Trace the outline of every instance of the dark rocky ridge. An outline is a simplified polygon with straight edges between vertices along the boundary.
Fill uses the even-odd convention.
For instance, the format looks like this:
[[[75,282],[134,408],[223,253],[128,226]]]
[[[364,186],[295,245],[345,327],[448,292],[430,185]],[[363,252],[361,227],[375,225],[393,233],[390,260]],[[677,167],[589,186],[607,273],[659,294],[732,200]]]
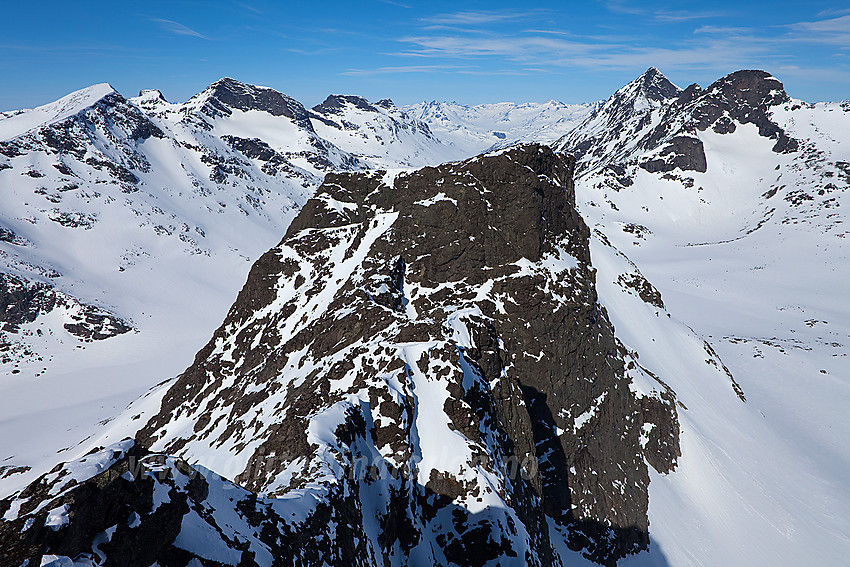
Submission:
[[[333,521],[345,527],[344,508],[326,504],[304,527],[288,525],[280,516],[273,500],[263,499],[207,471],[199,471],[180,459],[152,453],[128,442],[94,451],[79,461],[67,465],[63,463],[31,484],[15,498],[0,500],[0,517],[15,507],[14,519],[0,522],[0,567],[18,567],[22,565],[70,565],[73,559],[80,565],[102,565],[108,567],[148,567],[157,563],[163,567],[197,565],[218,567],[224,564],[209,557],[231,557],[233,565],[247,566],[265,562],[263,556],[274,556],[273,566],[292,565],[349,565],[340,558],[360,555],[365,562],[364,550],[335,549],[324,539],[310,536]],[[177,538],[186,526],[213,535],[191,550]],[[90,469],[88,478],[75,478],[74,470],[93,461],[101,463],[101,467]],[[56,523],[51,521],[50,512],[65,506],[69,521]],[[235,527],[217,517],[220,511],[240,520]],[[50,555],[65,558],[66,562],[50,563]],[[227,510],[220,507],[221,501],[227,502]]]
[[[247,466],[237,480],[251,490],[281,493],[311,486],[324,463],[306,433],[318,408],[349,407],[336,431],[338,478],[350,480],[365,447],[392,449],[381,463],[397,473],[378,480],[392,497],[378,514],[386,558],[414,547],[434,529],[430,522],[441,511],[452,509],[453,525],[437,536],[438,557],[461,564],[473,556],[483,561],[509,556],[519,537],[510,517],[494,509],[474,521],[463,505],[481,493],[480,484],[432,469],[427,483],[417,483],[417,401],[414,369],[445,383],[450,395],[441,409],[478,455],[477,465],[504,480],[504,498],[529,535],[521,546],[528,564],[550,564],[554,557],[546,516],[561,526],[572,548],[605,565],[648,546],[647,460],[664,473],[675,465],[679,435],[672,398],[635,398],[624,375],[626,353],[619,345],[603,308],[597,304],[588,245],[589,230],[573,206],[572,162],[542,146],[531,146],[400,176],[390,188],[377,175],[332,173],[291,225],[281,245],[257,261],[224,324],[164,397],[160,411],[137,435],[140,442],[178,455],[194,442],[231,446],[237,454],[252,443]],[[357,493],[374,489],[367,484],[342,480],[323,488],[356,524],[365,511]],[[471,341],[463,346],[451,338],[450,322],[460,304],[475,310],[461,319]],[[566,253],[576,262],[570,269],[522,271],[522,261],[537,264]],[[438,341],[415,362],[397,355],[392,348]],[[360,258],[343,280],[331,281],[336,255],[344,259]],[[406,398],[396,399],[377,377],[389,372],[403,385]],[[195,422],[193,432],[170,437],[167,424],[187,418]],[[513,460],[540,474],[508,475],[496,465]],[[309,301],[337,285],[324,310],[311,316]],[[253,409],[275,401],[272,422],[265,425]],[[654,441],[642,447],[639,437],[642,423],[654,423]],[[391,226],[376,238],[374,230],[389,215],[397,215]],[[345,560],[357,561],[356,544],[337,540],[336,544],[353,551]],[[361,406],[345,406],[351,395],[367,395]],[[289,485],[274,484],[286,470]],[[312,371],[297,371],[307,360]],[[480,286],[493,286],[482,298]],[[581,414],[591,417],[574,425]]]
[[[81,339],[101,340],[129,332],[133,329],[127,322],[100,308],[90,305],[81,304],[73,298],[58,292],[49,284],[30,281],[0,272],[0,333],[18,333],[21,325],[34,322],[40,315],[48,313],[59,307],[68,307],[77,313],[70,315],[70,321],[64,324],[65,330]]]
[[[781,82],[764,71],[742,70],[729,74],[703,89],[696,83],[683,90],[674,86],[657,69],[651,68],[639,78],[621,89],[579,125],[555,144],[556,149],[573,153],[579,161],[579,173],[598,166],[619,167],[635,163],[635,154],[652,152],[656,154],[638,165],[651,172],[669,172],[677,168],[683,171],[706,172],[705,153],[696,133],[710,129],[721,134],[735,132],[736,124],[755,124],[760,135],[775,141],[773,150],[778,153],[795,152],[799,146],[771,117],[771,108],[791,101]]]
[[[758,127],[760,135],[776,140],[773,150],[778,153],[794,152],[798,147],[798,142],[788,137],[778,125],[771,120],[768,112],[770,108],[791,101],[781,82],[764,71],[754,70],[742,70],[733,73],[713,83],[702,93],[697,89],[684,93],[679,104],[688,104],[690,97],[694,97],[697,102],[693,115],[696,120],[695,127],[699,130],[704,130],[710,127],[718,133],[734,132],[735,126],[729,119],[735,120],[743,124],[751,123]]]
[[[209,92],[210,96],[203,108],[210,116],[229,116],[232,108],[245,111],[254,110],[264,111],[274,116],[284,116],[291,119],[297,125],[305,130],[312,131],[312,126],[310,122],[308,112],[301,103],[290,97],[270,88],[244,84],[231,78],[223,78],[210,86],[205,92]]]
[[[360,96],[352,95],[329,95],[321,104],[313,107],[312,110],[319,114],[334,114],[339,113],[340,109],[344,108],[346,103],[350,104],[362,110],[374,112],[377,110],[366,99]]]
[[[670,172],[677,168],[683,171],[696,171],[704,173],[707,169],[706,159],[703,144],[699,139],[686,136],[676,136],[669,141],[660,151],[657,158],[641,163],[640,166],[650,172]]]
[[[232,78],[222,78],[188,101],[183,122],[193,127],[209,130],[213,128],[212,121],[218,118],[231,116],[234,110],[265,112],[272,116],[287,118],[306,135],[302,144],[296,144],[290,151],[280,148],[274,150],[265,141],[258,139],[245,139],[227,135],[220,137],[229,147],[248,158],[262,161],[261,172],[271,176],[283,176],[293,179],[301,179],[303,186],[320,182],[312,174],[293,164],[293,160],[304,159],[317,170],[322,171],[363,169],[364,165],[357,158],[342,151],[331,143],[316,134],[310,118],[316,116],[296,100],[274,89],[242,83]],[[208,179],[219,185],[227,184],[234,177],[246,178],[245,164],[237,158],[210,152],[201,157],[202,161],[213,168]],[[153,96],[140,104],[150,110],[154,109],[160,97]]]

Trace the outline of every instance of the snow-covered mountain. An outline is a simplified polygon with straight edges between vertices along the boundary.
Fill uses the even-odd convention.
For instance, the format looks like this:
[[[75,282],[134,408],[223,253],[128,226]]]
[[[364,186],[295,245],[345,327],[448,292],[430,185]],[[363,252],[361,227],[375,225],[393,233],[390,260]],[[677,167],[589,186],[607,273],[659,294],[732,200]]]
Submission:
[[[275,498],[273,509],[282,524],[276,545],[251,532],[234,536],[278,556],[275,546],[291,546],[283,534],[308,535],[319,556],[329,553],[338,563],[445,564],[485,564],[491,561],[546,565],[567,560],[576,552],[606,565],[648,546],[648,463],[663,474],[673,469],[679,452],[675,394],[650,375],[617,341],[604,309],[597,304],[589,246],[589,230],[573,206],[572,161],[534,144],[391,178],[381,174],[332,174],[294,220],[282,242],[259,259],[226,319],[186,373],[128,411],[148,419],[136,436],[142,447],[222,471],[250,490]],[[17,526],[56,505],[32,509],[33,497],[10,503]],[[220,561],[229,551],[217,551],[173,542],[194,557]],[[148,523],[152,501],[145,499],[125,509]],[[97,545],[84,539],[71,557]],[[54,493],[76,503],[76,491]],[[719,371],[716,377],[732,393],[728,378]],[[247,523],[250,512],[233,510]]]
[[[372,104],[361,97],[353,96],[331,95],[323,103],[312,108],[311,119],[314,129],[324,138],[329,140],[374,168],[393,168],[420,167],[458,159],[467,155],[465,149],[456,147],[435,136],[425,122],[411,117],[409,113],[397,107],[388,98]]]
[[[549,144],[573,130],[576,125],[601,103],[579,104],[566,104],[555,100],[544,103],[500,103],[469,106],[453,102],[430,101],[406,107],[406,111],[415,118],[427,124],[438,137],[460,149],[467,155],[475,155],[493,148],[503,147],[515,143],[541,142]]]
[[[843,298],[850,271],[846,236],[850,111],[848,103],[809,104],[789,98],[778,80],[761,71],[737,71],[703,89],[695,85],[683,90],[670,84],[657,70],[652,69],[617,93],[556,145],[578,156],[576,187],[578,207],[594,233],[590,251],[598,272],[600,301],[607,306],[619,338],[642,354],[640,361],[668,383],[688,410],[680,411],[682,456],[676,473],[651,480],[649,517],[653,539],[670,564],[840,564],[848,549],[850,490],[844,472],[850,453],[842,440],[850,433],[844,411],[850,401],[850,365],[846,353],[850,332],[850,305]],[[736,403],[724,392],[711,392],[698,364],[680,365],[682,344],[654,324],[633,320],[635,309],[622,304],[624,285],[642,293],[625,274],[632,264],[654,285],[672,318],[690,326],[721,359],[742,390],[747,403]]]
[[[168,104],[156,90],[128,100],[100,85],[32,111],[3,113],[0,155],[0,221],[5,349],[0,494],[14,496],[0,503],[0,540],[14,560],[132,564],[126,550],[144,549],[136,564],[578,564],[665,565],[840,564],[850,550],[848,421],[850,308],[843,294],[849,274],[844,213],[850,176],[850,104],[809,104],[789,98],[778,80],[761,71],[738,71],[708,86],[680,89],[652,68],[601,104],[464,106],[435,102],[407,108],[336,94],[311,110],[276,91],[223,79],[183,104]],[[414,172],[411,168],[467,157],[493,147],[509,147],[478,158]],[[234,305],[226,312],[253,259],[258,258]],[[133,263],[111,260],[138,244]],[[540,146],[509,146],[530,139],[552,145],[559,154]],[[122,413],[118,407],[165,379]],[[50,412],[57,420],[39,427],[37,416]],[[115,417],[99,432],[95,421]]]
[[[278,91],[223,78],[184,103],[169,103],[154,89],[127,100],[107,84],[96,85],[39,108],[4,114],[0,124],[0,270],[0,416],[4,458],[34,466],[42,458],[55,461],[56,451],[73,445],[154,384],[183,370],[227,312],[253,261],[274,244],[328,171],[358,170],[383,162],[380,153],[357,148],[362,130],[333,131],[333,142],[317,134],[313,123],[319,115]],[[405,134],[391,140],[401,153],[391,156],[403,163],[439,163],[447,159],[445,147],[428,133],[426,125],[407,119],[401,112],[385,110],[391,127]],[[45,412],[53,412],[55,423],[40,427]],[[358,151],[358,155],[339,148],[334,142]],[[13,434],[23,428],[31,431],[26,437]],[[364,132],[373,124],[364,117]]]

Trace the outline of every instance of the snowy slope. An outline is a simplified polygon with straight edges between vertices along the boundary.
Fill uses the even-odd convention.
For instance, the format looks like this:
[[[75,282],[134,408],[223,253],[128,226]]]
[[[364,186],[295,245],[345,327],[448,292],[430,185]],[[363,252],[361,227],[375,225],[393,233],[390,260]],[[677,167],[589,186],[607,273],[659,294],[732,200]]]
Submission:
[[[682,454],[677,472],[666,476],[655,475],[650,486],[650,523],[655,548],[648,558],[635,559],[636,564],[755,564],[840,564],[848,549],[850,490],[844,472],[848,463],[846,406],[850,401],[850,368],[845,351],[850,334],[849,306],[842,295],[848,276],[845,219],[850,151],[843,142],[850,120],[846,104],[809,105],[782,96],[781,85],[766,75],[728,77],[694,96],[671,90],[662,105],[636,103],[619,125],[615,113],[587,120],[588,132],[574,131],[562,143],[575,142],[583,163],[576,190],[582,214],[601,236],[592,242],[593,257],[600,274],[600,295],[622,340],[641,354],[640,360],[674,389],[687,410],[680,410]],[[704,376],[716,370],[698,363],[700,345],[677,339],[676,325],[690,326],[720,357],[746,396],[746,404]],[[645,315],[628,304],[640,302],[619,279],[634,264],[656,286],[672,320]],[[691,149],[697,144],[667,144],[679,135],[698,140],[705,159]],[[715,111],[729,102],[732,94],[736,108],[749,108],[745,116]],[[752,105],[753,92],[762,92],[765,98]],[[729,93],[729,85],[743,86],[739,93]],[[600,142],[608,151],[594,151]]]
[[[494,146],[502,147],[507,144],[521,142],[534,142],[551,143],[570,131],[599,104],[567,104],[555,101],[543,103],[500,103],[469,106],[453,102],[430,101],[417,104],[404,108],[410,115],[426,124],[441,139],[452,144],[468,156],[483,152]]]
[[[321,104],[314,107],[311,112],[311,123],[319,135],[375,168],[421,167],[468,157],[466,150],[450,144],[432,134],[427,124],[414,118],[406,111],[397,107],[388,99],[372,104],[361,97],[353,96],[331,95]]]
[[[5,466],[34,466],[43,458],[55,462],[57,450],[74,445],[152,385],[182,370],[224,315],[254,259],[278,240],[286,225],[320,181],[323,168],[354,166],[356,162],[287,116],[271,114],[273,107],[242,110],[219,82],[185,104],[169,105],[153,90],[129,101],[107,86],[95,86],[38,109],[1,120],[0,187],[3,193],[0,224],[6,236],[0,244],[1,271],[31,286],[44,286],[85,305],[93,305],[127,324],[133,331],[109,339],[92,341],[67,332],[75,309],[35,309],[36,318],[2,334],[13,356],[3,357],[0,368],[2,451]],[[287,156],[268,148],[286,148]]]

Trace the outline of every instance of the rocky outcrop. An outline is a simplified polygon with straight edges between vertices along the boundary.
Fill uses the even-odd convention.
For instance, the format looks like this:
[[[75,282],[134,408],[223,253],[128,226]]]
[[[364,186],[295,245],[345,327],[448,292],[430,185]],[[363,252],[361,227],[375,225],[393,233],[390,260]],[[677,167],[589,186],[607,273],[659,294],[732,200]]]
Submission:
[[[313,564],[344,565],[337,558],[345,551],[329,548],[321,539],[311,540],[285,522],[277,512],[278,504],[271,500],[260,498],[208,471],[199,470],[176,458],[149,453],[128,440],[105,448],[97,448],[80,460],[61,464],[32,483],[16,497],[0,501],[0,513],[5,519],[0,524],[0,567],[17,567],[21,565],[147,567],[151,565],[187,566],[192,565],[308,565]],[[327,504],[311,522],[342,523],[346,520]]]
[[[322,115],[331,114],[338,114],[348,104],[365,111],[374,112],[376,111],[375,107],[370,104],[365,98],[359,96],[347,95],[329,95],[322,104],[314,106],[312,109],[315,113]],[[380,101],[384,103],[382,106],[386,106],[386,101]]]
[[[244,464],[236,479],[245,487],[307,507],[307,518],[320,518],[328,502],[346,519],[345,532],[316,520],[306,532],[343,553],[343,561],[360,562],[369,548],[368,563],[407,563],[415,557],[436,563],[474,564],[520,558],[526,564],[549,565],[558,555],[550,537],[564,537],[572,549],[607,565],[648,546],[647,461],[663,472],[674,468],[678,446],[675,407],[671,398],[642,399],[631,390],[624,370],[628,355],[619,345],[604,309],[597,303],[588,245],[589,230],[575,209],[571,161],[542,146],[527,146],[391,178],[379,174],[331,174],[291,225],[281,244],[257,261],[222,327],[164,396],[160,410],[137,435],[142,446],[191,459],[231,459]],[[653,419],[654,443],[641,439],[642,425]]]
[[[798,142],[788,137],[785,133],[770,117],[770,108],[791,101],[780,81],[762,70],[741,70],[733,73],[713,83],[701,94],[697,88],[682,101],[686,104],[692,95],[695,99],[695,107],[692,113],[695,120],[694,126],[699,130],[710,128],[719,133],[730,133],[736,129],[735,122],[743,124],[754,124],[762,136],[776,140],[773,150],[778,153],[786,153],[794,151],[798,148]]]
[[[677,168],[683,171],[695,171],[703,173],[708,169],[703,144],[699,139],[685,136],[678,136],[671,139],[659,152],[657,157],[640,164],[640,166],[651,173],[672,171]]]
[[[132,327],[120,318],[98,307],[83,304],[65,294],[58,292],[49,284],[29,281],[8,274],[0,273],[0,332],[16,334],[22,325],[35,322],[41,316],[58,309],[63,311],[65,330],[81,339],[102,340],[131,331]]]

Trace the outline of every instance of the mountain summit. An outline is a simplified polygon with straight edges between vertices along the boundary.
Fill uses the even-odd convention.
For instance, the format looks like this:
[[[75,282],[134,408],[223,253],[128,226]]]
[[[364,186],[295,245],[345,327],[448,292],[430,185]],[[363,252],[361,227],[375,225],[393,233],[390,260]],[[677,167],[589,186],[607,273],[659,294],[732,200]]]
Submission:
[[[194,98],[203,102],[204,107],[209,114],[214,117],[219,113],[228,116],[232,110],[250,111],[254,110],[268,113],[273,116],[283,116],[290,119],[297,125],[306,130],[312,130],[307,112],[303,105],[294,99],[271,88],[250,85],[225,77],[215,82]]]
[[[639,77],[617,92],[639,92],[646,100],[658,102],[662,102],[675,97],[681,92],[681,89],[675,85],[655,67],[651,67]]]
[[[684,170],[705,171],[705,156],[701,141],[694,135],[708,129],[721,134],[733,132],[738,124],[756,124],[760,135],[775,140],[774,152],[787,152],[795,150],[798,144],[787,135],[772,116],[773,109],[790,101],[781,83],[764,71],[737,71],[717,81],[704,90],[695,84],[683,90],[675,86],[655,68],[650,68],[639,77],[619,90],[571,131],[554,144],[555,148],[573,153],[578,159],[579,172],[612,165],[617,166],[638,160],[638,156],[654,152],[649,167],[657,171],[669,171],[681,165]]]

